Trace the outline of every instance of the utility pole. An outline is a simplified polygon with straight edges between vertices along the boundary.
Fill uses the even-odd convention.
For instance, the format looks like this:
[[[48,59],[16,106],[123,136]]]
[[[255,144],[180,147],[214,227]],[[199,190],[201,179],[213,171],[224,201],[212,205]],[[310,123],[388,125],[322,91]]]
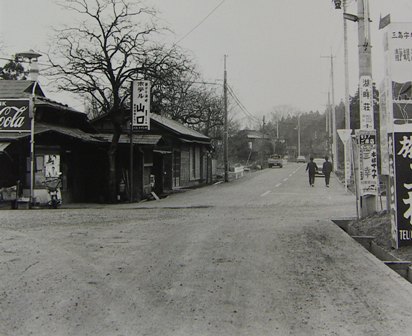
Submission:
[[[301,153],[300,148],[300,114],[298,114],[298,156],[302,155],[299,153]]]
[[[229,170],[228,163],[228,120],[227,87],[227,78],[226,61],[227,55],[224,55],[224,83],[223,87],[224,105],[224,128],[223,141],[224,149],[223,147],[224,165],[224,181],[227,182],[229,181],[228,174],[228,168]]]
[[[350,115],[349,94],[349,77],[348,54],[348,47],[347,20],[345,19],[345,15],[347,12],[347,0],[343,0],[343,12],[344,34],[344,60],[345,82],[345,126],[346,130],[351,128],[350,123]]]
[[[376,132],[374,127],[373,108],[373,89],[372,72],[371,49],[370,24],[369,13],[369,0],[358,0],[358,38],[359,66],[359,79],[360,101],[360,114],[361,126],[357,137],[358,145],[357,151],[359,159],[357,159],[358,163],[358,170],[371,169],[372,175],[377,176],[377,168],[365,160],[365,154],[360,154],[366,152],[370,155],[376,154]],[[362,217],[368,216],[376,212],[376,208],[377,194],[372,192],[367,192],[363,190],[361,172],[359,172],[358,176],[360,192],[360,208]],[[374,140],[372,146],[361,145],[362,133]],[[378,182],[375,177],[376,187]],[[371,143],[369,139],[367,143]]]
[[[334,77],[333,58],[334,58],[331,54],[330,58],[331,62],[331,76],[332,104],[332,111],[331,109],[332,117],[332,140],[333,142],[332,147],[333,165],[334,171],[337,171],[338,167],[338,160],[337,145],[336,124],[336,109],[335,100],[334,81]]]
[[[332,101],[331,103],[332,105],[331,112],[332,132],[332,155],[333,167],[334,171],[337,171],[338,163],[337,143],[336,124],[336,110],[335,101],[334,80],[334,67],[333,60],[334,56],[332,55],[330,56],[321,56],[321,58],[330,58],[331,68],[331,74],[330,72],[331,80],[331,96]]]

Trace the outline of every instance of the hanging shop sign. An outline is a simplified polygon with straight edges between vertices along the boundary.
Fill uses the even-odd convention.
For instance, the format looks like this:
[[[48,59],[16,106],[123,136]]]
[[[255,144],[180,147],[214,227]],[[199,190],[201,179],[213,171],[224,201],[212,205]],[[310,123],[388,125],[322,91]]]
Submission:
[[[146,130],[150,130],[150,117],[151,85],[150,81],[146,80],[138,80],[132,82],[132,125],[133,129]]]
[[[0,132],[26,132],[31,130],[30,112],[30,101],[27,99],[0,99]]]

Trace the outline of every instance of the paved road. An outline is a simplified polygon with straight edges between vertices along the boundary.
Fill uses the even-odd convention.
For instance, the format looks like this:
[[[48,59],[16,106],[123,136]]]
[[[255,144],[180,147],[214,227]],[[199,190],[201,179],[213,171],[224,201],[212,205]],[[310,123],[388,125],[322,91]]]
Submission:
[[[356,215],[354,198],[332,179],[331,188],[325,188],[322,180],[317,180],[314,189],[308,186],[304,166],[289,163],[282,169],[274,168],[251,174],[241,180],[177,194],[163,200],[137,204],[74,209],[31,211],[0,211],[0,334],[9,335],[286,335],[407,335],[412,327],[412,286],[364,250],[331,222],[330,218]]]

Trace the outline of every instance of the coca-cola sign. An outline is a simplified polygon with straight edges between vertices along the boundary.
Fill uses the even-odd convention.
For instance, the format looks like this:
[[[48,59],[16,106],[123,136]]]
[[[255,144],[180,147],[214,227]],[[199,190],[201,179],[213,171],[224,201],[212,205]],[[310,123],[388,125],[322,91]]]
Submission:
[[[7,99],[5,100],[0,100],[0,132],[5,131],[12,131],[16,132],[25,131],[30,131],[31,125],[30,127],[29,104],[29,100],[17,99]]]

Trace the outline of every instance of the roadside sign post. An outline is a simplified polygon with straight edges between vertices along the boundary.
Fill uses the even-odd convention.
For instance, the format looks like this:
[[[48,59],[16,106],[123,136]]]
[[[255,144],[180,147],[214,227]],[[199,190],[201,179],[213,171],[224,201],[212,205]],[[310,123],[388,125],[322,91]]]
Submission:
[[[412,111],[412,92],[411,88],[412,80],[412,23],[390,23],[389,16],[384,25],[384,29],[385,77],[381,86],[380,114],[381,126],[381,160],[382,174],[386,176],[387,186],[388,210],[390,210],[391,224],[391,237],[392,247],[397,248],[404,246],[412,245]]]
[[[349,129],[338,129],[337,132],[340,138],[344,145],[344,160],[345,170],[344,168],[345,191],[349,190],[348,189],[348,181],[350,174],[350,163],[351,161],[349,155],[348,157],[348,153],[350,153],[351,143],[351,130]]]
[[[147,80],[136,80],[132,82],[131,89],[131,110],[130,133],[130,162],[129,185],[129,202],[133,202],[133,159],[134,150],[133,141],[133,136],[134,130],[150,130],[150,114],[151,92],[151,82]]]

